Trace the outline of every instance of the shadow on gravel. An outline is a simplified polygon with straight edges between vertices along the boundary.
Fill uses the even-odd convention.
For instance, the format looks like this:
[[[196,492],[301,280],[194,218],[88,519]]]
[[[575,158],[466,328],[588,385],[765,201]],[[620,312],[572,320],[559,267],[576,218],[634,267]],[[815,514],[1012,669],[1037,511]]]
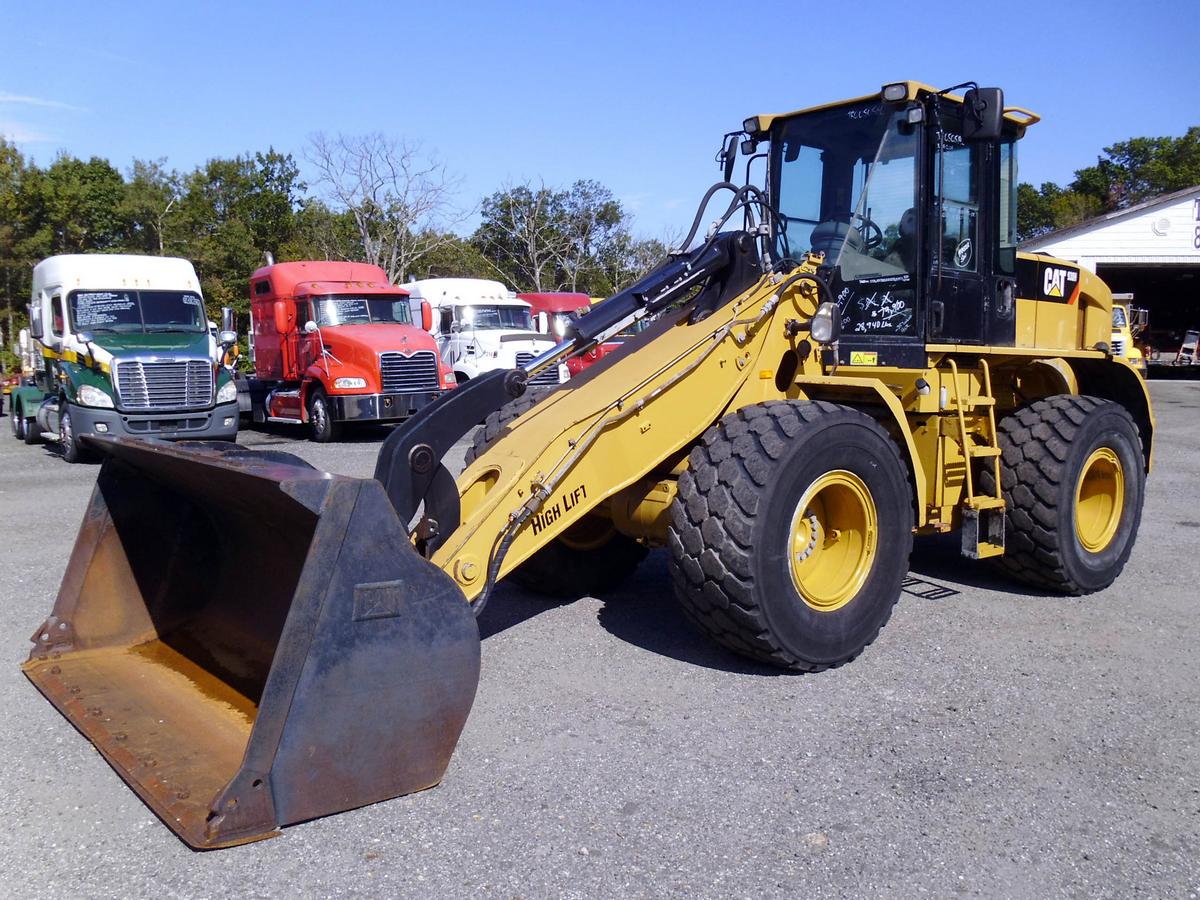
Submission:
[[[948,583],[948,587],[967,587],[1021,596],[1047,598],[1056,596],[1028,586],[1008,576],[987,561],[967,559],[961,555],[961,537],[956,534],[919,537],[915,539],[910,564],[910,572],[914,575]]]
[[[239,433],[253,432],[263,438],[273,438],[279,441],[298,442],[308,441],[310,433],[308,426],[269,422],[249,424],[244,419],[239,429]],[[337,443],[357,444],[362,443],[381,443],[391,432],[393,426],[373,424],[359,424],[345,427]]]
[[[604,604],[598,615],[598,623],[612,635],[642,649],[689,664],[732,673],[762,676],[776,676],[800,674],[756,663],[726,650],[698,630],[685,616],[673,596],[665,551],[659,550],[650,554],[632,578],[620,589],[601,598]]]
[[[482,641],[535,617],[572,601],[560,601],[553,598],[540,597],[526,592],[512,585],[502,582],[497,585],[484,610],[477,621]]]

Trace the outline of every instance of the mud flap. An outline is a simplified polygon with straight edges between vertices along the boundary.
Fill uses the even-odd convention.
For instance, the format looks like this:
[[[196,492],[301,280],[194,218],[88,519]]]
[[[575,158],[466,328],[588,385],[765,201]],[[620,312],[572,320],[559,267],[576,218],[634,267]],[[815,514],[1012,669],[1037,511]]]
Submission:
[[[471,607],[449,576],[416,554],[379,481],[328,475],[287,454],[109,438],[88,441],[105,459],[51,616],[33,636],[34,650],[22,668],[33,683],[96,747],[160,818],[193,848],[217,848],[273,836],[279,827],[428,788],[440,782],[472,705],[479,677],[480,641]]]

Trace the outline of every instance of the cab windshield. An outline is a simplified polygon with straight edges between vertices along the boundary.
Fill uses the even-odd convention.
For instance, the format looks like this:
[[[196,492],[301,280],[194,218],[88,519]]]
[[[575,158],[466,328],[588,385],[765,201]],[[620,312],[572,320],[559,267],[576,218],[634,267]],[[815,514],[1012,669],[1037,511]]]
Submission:
[[[68,295],[68,313],[74,332],[107,333],[123,334],[179,332],[192,333],[204,332],[208,326],[202,298],[198,293],[187,291],[118,290],[73,290]]]
[[[550,334],[560,341],[564,340],[566,336],[568,328],[576,321],[580,318],[580,311],[561,311],[552,313],[548,316],[549,322],[549,330]]]
[[[803,114],[785,123],[773,149],[773,179],[783,223],[777,241],[779,254],[797,259],[807,250],[825,252],[826,264],[836,266],[843,280],[912,274],[916,272],[918,131],[905,124],[903,112],[885,108],[876,100]]]
[[[323,327],[346,325],[380,323],[411,324],[411,312],[407,297],[339,294],[313,298],[317,324]]]
[[[490,330],[520,330],[531,331],[533,327],[529,308],[522,306],[498,305],[474,305],[455,307],[456,319],[463,329]]]
[[[1125,328],[1128,324],[1126,313],[1123,307],[1115,306],[1112,309],[1112,326],[1114,330],[1119,330]]]

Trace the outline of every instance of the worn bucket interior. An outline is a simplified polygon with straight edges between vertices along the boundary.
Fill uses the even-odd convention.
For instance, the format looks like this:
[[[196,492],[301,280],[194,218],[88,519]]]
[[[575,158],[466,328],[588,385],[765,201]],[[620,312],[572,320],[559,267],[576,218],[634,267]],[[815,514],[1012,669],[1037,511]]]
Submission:
[[[270,836],[284,825],[431,787],[441,779],[470,709],[479,678],[479,636],[470,607],[449,576],[416,555],[378,481],[328,476],[287,455],[107,438],[94,443],[106,456],[52,614],[37,634],[24,672],[99,750],[154,811],[191,847],[214,848]]]

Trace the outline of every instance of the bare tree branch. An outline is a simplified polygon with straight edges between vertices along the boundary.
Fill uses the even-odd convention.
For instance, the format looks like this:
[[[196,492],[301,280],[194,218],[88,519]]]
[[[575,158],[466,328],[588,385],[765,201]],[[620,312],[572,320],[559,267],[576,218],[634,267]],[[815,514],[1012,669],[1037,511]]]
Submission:
[[[453,201],[462,179],[449,174],[443,164],[422,152],[421,144],[392,139],[380,133],[357,136],[338,135],[331,137],[319,132],[311,137],[306,157],[319,173],[314,184],[323,190],[331,206],[351,212],[365,260],[384,268],[392,282],[401,282],[421,258],[454,239],[451,230],[469,214],[455,207]]]

